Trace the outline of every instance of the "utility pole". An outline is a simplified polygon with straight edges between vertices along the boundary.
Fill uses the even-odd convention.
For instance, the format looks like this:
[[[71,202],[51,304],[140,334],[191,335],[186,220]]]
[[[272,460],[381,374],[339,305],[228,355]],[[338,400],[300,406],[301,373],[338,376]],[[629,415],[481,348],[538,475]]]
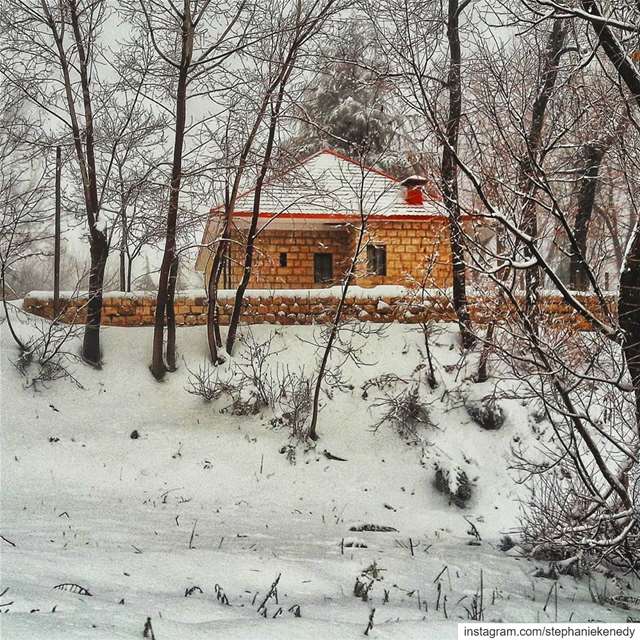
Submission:
[[[53,303],[54,317],[57,318],[59,311],[60,281],[60,256],[61,216],[61,147],[57,145],[56,151],[55,186],[55,217],[54,240],[54,282]]]

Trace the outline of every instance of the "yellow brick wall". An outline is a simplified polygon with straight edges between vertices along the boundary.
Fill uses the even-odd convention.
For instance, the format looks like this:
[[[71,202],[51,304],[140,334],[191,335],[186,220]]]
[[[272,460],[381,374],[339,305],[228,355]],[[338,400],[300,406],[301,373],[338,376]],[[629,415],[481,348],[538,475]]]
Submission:
[[[334,284],[340,283],[354,252],[355,242],[358,231],[355,227],[343,225],[321,229],[292,230],[266,229],[258,237],[249,288],[264,289],[302,289],[323,288],[329,285],[314,282],[314,253],[331,253],[334,257],[333,262]],[[369,242],[386,245],[387,269],[386,277],[367,274],[367,254],[365,245],[358,258],[356,284],[369,287],[379,284],[407,284],[412,280],[422,281],[426,277],[426,285],[430,287],[448,287],[451,283],[450,248],[446,219],[422,221],[372,221],[367,228],[365,244]],[[244,261],[244,239],[239,232],[232,243],[232,286],[236,287],[241,278]],[[279,261],[281,251],[287,254],[287,267],[281,267]]]
[[[386,277],[367,274],[367,256],[365,247],[358,261],[358,275],[357,284],[364,286],[372,286],[382,284],[408,284],[408,280],[416,280],[421,283],[424,277],[428,287],[449,287],[451,283],[451,257],[448,230],[445,219],[423,221],[396,221],[371,223],[368,228],[368,242],[386,247]]]
[[[303,289],[322,288],[341,282],[350,254],[349,231],[343,227],[335,228],[304,230],[295,230],[265,229],[258,237],[249,288],[266,289]],[[333,253],[333,268],[334,282],[327,284],[314,283],[314,253]],[[232,248],[232,286],[235,287],[240,281],[244,264],[244,239],[236,234]],[[280,252],[287,253],[287,267],[280,267]]]

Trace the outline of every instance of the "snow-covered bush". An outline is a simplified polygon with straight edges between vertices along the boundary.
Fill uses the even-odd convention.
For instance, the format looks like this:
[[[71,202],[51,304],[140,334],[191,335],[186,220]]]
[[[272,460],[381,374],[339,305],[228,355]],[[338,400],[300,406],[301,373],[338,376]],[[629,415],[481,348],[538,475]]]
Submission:
[[[274,410],[275,415],[270,422],[274,428],[285,428],[293,440],[300,441],[306,441],[312,407],[313,379],[307,376],[302,368],[295,372],[285,371],[278,376],[278,392]]]
[[[436,489],[449,497],[451,502],[462,508],[466,506],[473,494],[473,485],[465,471],[457,465],[448,467],[439,462],[434,462],[435,476],[434,482]]]
[[[272,347],[273,333],[264,342],[258,342],[250,331],[239,339],[244,348],[236,360],[231,361],[228,367],[214,366],[207,362],[200,366],[197,371],[189,371],[187,392],[201,397],[208,402],[215,401],[223,397],[227,398],[230,403],[220,410],[235,415],[255,415],[263,409],[274,406],[280,392],[280,384],[269,365],[269,359],[277,353]]]
[[[505,419],[505,413],[502,407],[496,402],[494,398],[489,395],[479,400],[466,399],[465,403],[465,407],[469,415],[478,425],[487,430],[498,430],[504,425]]]
[[[391,425],[403,439],[411,439],[417,442],[420,428],[426,426],[433,426],[429,412],[429,407],[422,395],[418,384],[414,383],[399,390],[391,390],[385,391],[384,396],[378,397],[371,406],[382,410],[379,418],[372,428],[376,430],[384,425]]]
[[[266,410],[273,410],[273,416],[270,421],[271,427],[287,429],[292,440],[306,442],[312,406],[313,378],[305,374],[304,368],[292,371],[288,367],[272,366],[270,360],[278,353],[273,346],[274,333],[261,343],[248,331],[240,340],[244,348],[237,358],[229,362],[227,366],[214,366],[207,362],[194,371],[189,370],[187,392],[200,397],[209,402],[225,399],[229,402],[219,410],[234,415],[254,415]]]
[[[73,365],[78,363],[81,359],[76,350],[75,339],[79,336],[80,328],[76,325],[37,320],[29,318],[26,313],[24,314],[23,325],[28,325],[30,335],[28,340],[20,340],[21,347],[19,356],[13,363],[20,375],[24,377],[26,386],[38,390],[57,380],[65,379],[71,382],[79,388],[83,388],[73,373]]]

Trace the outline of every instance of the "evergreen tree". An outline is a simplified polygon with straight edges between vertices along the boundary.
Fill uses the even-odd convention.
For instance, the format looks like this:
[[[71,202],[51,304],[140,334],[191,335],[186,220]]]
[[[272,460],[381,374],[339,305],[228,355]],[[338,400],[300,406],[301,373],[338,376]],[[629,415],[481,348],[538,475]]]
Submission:
[[[308,93],[301,109],[302,124],[299,137],[293,141],[302,157],[323,148],[331,148],[351,156],[374,158],[383,154],[389,158],[391,144],[394,139],[399,119],[394,115],[390,92],[375,62],[370,56],[369,37],[362,27],[355,24],[349,28],[347,33],[319,60],[317,74],[318,81]]]

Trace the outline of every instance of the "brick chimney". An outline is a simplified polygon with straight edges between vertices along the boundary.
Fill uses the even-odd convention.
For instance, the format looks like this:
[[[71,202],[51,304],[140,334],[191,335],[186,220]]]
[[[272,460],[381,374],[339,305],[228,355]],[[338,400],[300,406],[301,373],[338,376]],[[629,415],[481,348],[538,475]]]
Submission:
[[[417,175],[413,175],[403,180],[400,184],[402,188],[403,198],[405,203],[412,206],[421,206],[424,202],[424,193],[423,188],[427,183],[427,178]]]

